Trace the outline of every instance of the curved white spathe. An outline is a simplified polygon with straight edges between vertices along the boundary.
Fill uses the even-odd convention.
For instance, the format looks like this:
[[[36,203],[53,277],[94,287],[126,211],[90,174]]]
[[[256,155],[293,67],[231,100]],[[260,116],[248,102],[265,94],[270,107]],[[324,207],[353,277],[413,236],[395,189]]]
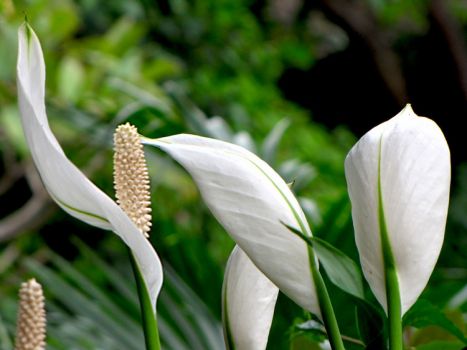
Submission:
[[[382,208],[392,251],[397,270],[403,315],[417,299],[426,285],[437,261],[442,246],[448,207],[450,182],[450,152],[446,141],[439,127],[430,119],[417,116],[408,104],[398,115],[374,128],[364,135],[351,150],[345,161],[345,170],[351,202],[356,241],[364,274],[378,301],[387,310],[384,268],[380,233],[378,207],[378,178],[381,185]]]
[[[222,312],[224,329],[224,333],[227,349],[232,350],[262,350],[266,349],[275,306],[279,290],[251,261],[245,253],[236,245],[228,260],[225,272],[222,297]]]
[[[191,175],[196,183],[206,204],[220,223],[260,270],[284,293],[299,305],[320,317],[321,315],[311,274],[307,244],[286,228],[284,224],[297,228],[306,234],[312,235],[305,216],[296,199],[285,182],[271,167],[252,153],[239,146],[213,139],[187,134],[180,134],[158,139],[142,139],[142,143],[155,146],[165,151],[181,164]]]
[[[17,83],[19,106],[22,124],[26,139],[35,164],[46,188],[54,200],[66,211],[73,216],[87,223],[104,229],[113,230],[129,247],[133,253],[146,283],[151,300],[155,311],[157,297],[162,283],[162,267],[159,259],[155,251],[149,242],[117,204],[85,177],[83,173],[69,161],[58,143],[49,126],[45,109],[44,93],[45,89],[45,66],[39,39],[26,22],[19,29],[18,35],[19,43],[17,67]]]

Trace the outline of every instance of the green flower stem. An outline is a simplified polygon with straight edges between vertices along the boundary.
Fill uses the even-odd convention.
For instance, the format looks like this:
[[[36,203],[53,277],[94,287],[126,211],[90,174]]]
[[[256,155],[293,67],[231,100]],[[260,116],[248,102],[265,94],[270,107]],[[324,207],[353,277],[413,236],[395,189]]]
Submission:
[[[395,265],[393,256],[382,211],[380,213],[381,242],[382,241],[383,256],[385,268],[385,273],[386,295],[388,308],[389,334],[389,350],[403,350],[402,325],[401,302],[397,271]]]
[[[331,347],[334,350],[345,350],[337,321],[327,289],[316,262],[314,251],[311,247],[308,247],[310,263],[310,267],[315,285],[323,320]]]
[[[302,231],[299,230],[282,222],[281,223],[306,243],[308,247],[308,253],[311,273],[316,289],[318,301],[327,333],[329,341],[333,350],[345,350],[343,342],[335,315],[325,283],[319,271],[319,269],[313,248],[313,242],[312,238],[304,234],[305,230],[303,225],[299,219],[298,221]]]
[[[386,281],[387,291],[388,309],[389,331],[389,346],[390,350],[403,350],[402,333],[401,301],[400,296],[398,284],[398,279],[396,270],[392,267],[386,269]]]
[[[136,282],[140,306],[142,318],[144,334],[145,338],[146,350],[160,350],[161,348],[158,329],[157,318],[154,312],[148,292],[147,288],[138,265],[131,251],[129,251],[130,258]]]

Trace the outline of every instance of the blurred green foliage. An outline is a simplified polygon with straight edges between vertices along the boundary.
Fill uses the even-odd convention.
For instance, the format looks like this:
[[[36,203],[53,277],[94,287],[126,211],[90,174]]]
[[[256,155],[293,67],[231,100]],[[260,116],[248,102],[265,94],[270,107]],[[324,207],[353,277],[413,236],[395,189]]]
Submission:
[[[295,28],[279,28],[272,22],[263,22],[251,12],[252,1],[216,0],[191,2],[180,0],[161,1],[158,6],[149,0],[103,2],[95,0],[4,0],[0,7],[0,152],[3,158],[0,170],[5,178],[15,164],[28,170],[29,157],[19,122],[15,85],[16,31],[25,14],[41,40],[47,67],[47,105],[50,124],[70,159],[82,169],[108,194],[112,194],[112,134],[116,125],[128,121],[138,126],[141,134],[151,137],[187,132],[218,138],[239,144],[257,153],[272,165],[293,186],[316,234],[357,260],[343,168],[344,157],[357,138],[343,127],[330,131],[312,121],[308,112],[285,100],[275,82],[286,67],[307,68],[315,62],[319,39]],[[49,349],[120,349],[141,349],[142,335],[138,325],[139,315],[125,247],[111,234],[85,226],[58,210],[49,215],[18,237],[0,243],[0,349],[10,349],[16,310],[16,293],[21,280],[34,275],[45,286],[49,316]],[[202,203],[195,186],[183,170],[163,154],[147,150],[152,183],[154,225],[150,239],[164,261],[165,282],[160,300],[162,340],[167,349],[218,349],[220,345],[220,295],[224,265],[234,244]],[[410,344],[419,349],[435,349],[437,345],[427,345],[435,339],[446,349],[459,349],[459,339],[444,330],[454,324],[465,332],[467,305],[465,254],[467,225],[465,221],[467,189],[463,167],[459,189],[455,194],[445,250],[425,297],[437,307],[456,310],[445,315],[435,308],[441,322],[430,325],[438,331],[429,333],[411,327],[426,327],[428,323],[409,323],[407,329]],[[322,338],[310,324],[310,316],[281,295],[277,308],[270,340],[270,349],[291,349],[313,348]],[[354,338],[363,336],[355,321],[356,307],[349,305],[349,296],[328,283],[343,333]],[[388,25],[403,13],[409,12],[418,25],[423,25],[423,13],[417,10],[424,2],[373,1],[382,21]],[[1,216],[6,216],[19,209],[31,194],[24,177],[19,176],[1,193]],[[362,349],[360,345],[348,343],[348,349]]]

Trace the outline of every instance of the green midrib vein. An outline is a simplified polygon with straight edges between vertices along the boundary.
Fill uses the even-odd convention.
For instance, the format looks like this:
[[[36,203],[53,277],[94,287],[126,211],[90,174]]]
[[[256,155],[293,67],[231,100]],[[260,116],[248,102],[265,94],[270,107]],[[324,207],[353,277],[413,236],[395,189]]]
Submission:
[[[274,181],[271,178],[256,162],[241,154],[224,150],[217,150],[217,152],[223,152],[228,155],[232,155],[238,157],[247,161],[252,164],[255,168],[259,170],[261,174],[267,178],[268,180],[278,192],[284,200],[291,211],[301,230],[304,234],[309,235],[308,231],[305,224],[287,197]],[[166,145],[171,145],[177,146],[178,144],[165,140],[157,139],[150,139],[145,137],[141,137],[143,141],[149,142],[150,145],[157,146],[163,149],[167,147]],[[313,250],[307,245],[308,252],[310,265],[312,271],[317,269],[317,264],[315,260],[315,255]],[[201,148],[211,148],[201,145],[189,145],[181,144],[181,146],[185,146]],[[161,143],[165,145],[160,145]]]
[[[378,219],[380,232],[381,246],[383,256],[386,296],[386,302],[388,314],[389,326],[389,344],[391,350],[402,350],[402,331],[401,320],[402,316],[401,309],[401,300],[398,277],[397,269],[390,241],[385,217],[383,196],[382,192],[381,175],[382,145],[382,134],[379,141],[378,160],[378,182],[377,186],[378,194]]]
[[[393,254],[388,232],[387,227],[384,211],[383,198],[381,180],[381,176],[382,140],[382,136],[381,136],[379,144],[378,170],[378,182],[377,186],[378,190],[378,220],[380,232],[381,246],[382,250],[385,269],[392,268],[396,270],[395,260]]]
[[[110,224],[108,220],[107,219],[96,214],[90,213],[86,211],[78,209],[72,206],[71,206],[57,198],[57,197],[51,194],[50,194],[53,199],[62,206],[70,210],[80,214],[83,215],[88,216],[95,219],[99,220],[103,222],[108,223]]]

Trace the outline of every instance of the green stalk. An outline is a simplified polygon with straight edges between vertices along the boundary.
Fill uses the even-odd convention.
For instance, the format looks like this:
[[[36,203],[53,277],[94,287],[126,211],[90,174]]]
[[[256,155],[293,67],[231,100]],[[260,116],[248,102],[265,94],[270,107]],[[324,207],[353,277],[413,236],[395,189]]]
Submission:
[[[141,311],[144,334],[145,338],[146,350],[159,350],[161,349],[158,329],[157,318],[153,310],[152,304],[149,296],[147,287],[140,270],[138,265],[131,251],[129,251],[130,258],[136,282],[140,306]]]
[[[388,312],[389,350],[403,350],[402,329],[401,300],[397,273],[392,252],[386,227],[384,220],[384,214],[381,208],[380,210],[380,221],[381,237],[383,253],[383,257],[385,268],[385,275],[386,293]]]
[[[401,304],[401,302],[398,284],[397,274],[395,268],[386,268],[386,281],[387,291],[388,309],[389,331],[389,348],[392,350],[403,350],[402,331]]]
[[[315,285],[319,304],[324,324],[332,350],[345,350],[339,328],[332,305],[327,289],[316,262],[313,249],[309,245],[308,250],[310,262],[310,267]]]
[[[385,273],[386,296],[387,300],[388,316],[389,350],[403,350],[402,325],[401,299],[396,265],[390,242],[384,213],[381,180],[381,140],[380,142],[378,166],[378,200],[379,222],[380,233]]]
[[[324,324],[332,350],[344,350],[343,341],[328,292],[318,266],[313,248],[313,242],[312,238],[304,234],[305,231],[304,226],[298,218],[297,220],[303,232],[295,228],[284,223],[281,223],[293,233],[303,240],[307,244],[310,268],[312,274],[312,278],[315,284],[318,301],[323,319]]]

